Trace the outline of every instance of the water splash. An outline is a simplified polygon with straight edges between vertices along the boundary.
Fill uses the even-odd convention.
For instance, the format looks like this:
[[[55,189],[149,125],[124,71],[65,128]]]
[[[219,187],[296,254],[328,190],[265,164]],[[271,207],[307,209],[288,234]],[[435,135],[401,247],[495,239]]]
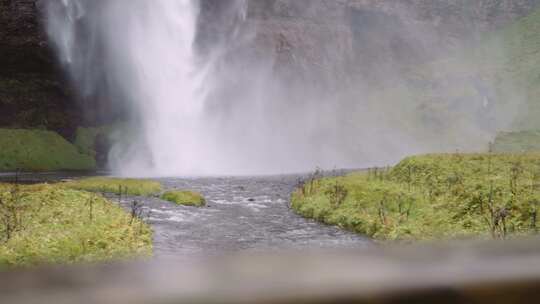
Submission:
[[[327,105],[320,104],[307,114],[305,104],[291,102],[291,98],[272,76],[272,62],[242,63],[241,55],[235,58],[237,65],[222,64],[231,53],[228,42],[222,37],[212,43],[212,49],[203,56],[197,56],[194,45],[197,31],[198,1],[186,0],[133,0],[128,2],[121,0],[99,1],[76,0],[48,1],[48,33],[57,48],[61,61],[69,72],[83,100],[92,105],[96,104],[95,99],[104,99],[131,119],[125,131],[118,134],[109,158],[113,170],[120,175],[135,176],[169,176],[279,173],[307,171],[317,167],[351,166],[343,160],[339,145],[327,144],[324,133],[335,128],[335,121],[331,118],[320,120],[320,114],[335,111]],[[247,4],[245,0],[227,1],[230,19],[245,20]],[[239,41],[252,39],[251,34],[242,33],[232,24],[230,38]],[[220,94],[218,100],[206,97],[212,90]]]
[[[125,102],[131,113],[130,133],[136,135],[117,143],[111,154],[112,166],[125,175],[201,174],[204,169],[197,160],[207,158],[206,151],[212,151],[201,117],[203,108],[204,93],[201,89],[202,74],[193,50],[196,29],[197,3],[189,0],[159,0],[155,1],[137,0],[127,2],[120,0],[103,1],[63,0],[49,2],[47,9],[48,15],[48,31],[58,49],[62,63],[66,66],[83,98],[96,98],[96,94],[105,94],[113,102]],[[95,93],[101,90],[107,93]]]

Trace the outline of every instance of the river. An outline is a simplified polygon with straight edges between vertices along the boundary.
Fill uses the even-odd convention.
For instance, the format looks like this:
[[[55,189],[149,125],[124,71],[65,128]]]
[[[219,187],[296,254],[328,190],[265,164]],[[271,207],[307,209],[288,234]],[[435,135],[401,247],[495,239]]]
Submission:
[[[143,217],[154,229],[154,257],[159,258],[179,258],[204,255],[214,255],[244,251],[303,250],[318,249],[355,248],[368,246],[370,242],[367,238],[333,227],[299,217],[289,207],[289,198],[301,175],[285,175],[283,176],[237,177],[174,178],[157,179],[167,189],[187,189],[201,192],[207,200],[207,207],[199,208],[180,206],[152,197],[126,197],[110,196],[111,200],[117,202],[129,210],[133,200],[142,203]],[[77,178],[77,174],[53,173],[55,174],[22,174],[19,179],[24,182],[56,181],[67,178]],[[13,176],[3,175],[0,180],[13,180]]]

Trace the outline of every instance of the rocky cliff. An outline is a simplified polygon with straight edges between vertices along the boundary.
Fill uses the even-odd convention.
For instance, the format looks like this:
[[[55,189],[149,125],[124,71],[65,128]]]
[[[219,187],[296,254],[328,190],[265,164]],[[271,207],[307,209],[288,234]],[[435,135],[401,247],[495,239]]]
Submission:
[[[243,45],[255,49],[258,56],[262,54],[274,61],[276,68],[287,67],[305,75],[327,75],[332,79],[342,79],[343,73],[363,74],[372,79],[375,65],[379,74],[387,75],[389,68],[394,73],[397,67],[402,68],[408,65],[426,61],[457,50],[465,44],[470,43],[487,31],[491,31],[527,14],[540,3],[540,0],[480,0],[476,1],[462,0],[406,0],[402,1],[384,0],[243,0],[202,0],[202,24],[212,23],[212,20],[228,20],[228,25],[219,29],[208,27],[215,33],[209,37],[220,37],[215,32],[220,32],[222,38],[233,25],[254,36],[249,45]],[[243,3],[246,13],[243,22],[231,24],[230,12],[225,7],[238,6],[239,1]]]
[[[57,131],[68,137],[72,136],[73,131],[80,119],[79,111],[71,96],[69,88],[55,62],[54,55],[48,45],[42,24],[39,1],[31,0],[0,0],[0,126],[18,127],[47,128]]]
[[[475,39],[480,33],[492,30],[530,12],[540,0],[402,0],[199,0],[201,4],[198,39],[200,50],[209,52],[214,45],[226,43],[235,54],[244,53],[253,59],[266,58],[276,70],[303,80],[310,79],[320,83],[351,81],[349,75],[362,75],[366,81],[378,81],[389,74],[398,73],[409,66],[457,49],[463,44]],[[44,0],[0,0],[0,126],[41,127],[60,131],[68,137],[82,120],[74,95],[60,73],[46,39],[42,25],[40,7]],[[90,121],[97,119],[90,114]]]

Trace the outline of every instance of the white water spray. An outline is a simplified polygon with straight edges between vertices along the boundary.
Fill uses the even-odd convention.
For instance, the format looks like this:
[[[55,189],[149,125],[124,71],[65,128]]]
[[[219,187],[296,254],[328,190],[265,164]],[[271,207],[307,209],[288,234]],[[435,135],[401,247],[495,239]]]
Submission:
[[[135,136],[129,138],[129,144],[124,140],[117,144],[112,152],[111,159],[113,167],[126,175],[146,175],[205,174],[210,156],[209,151],[215,151],[205,132],[202,117],[204,93],[201,89],[202,70],[197,66],[193,50],[196,27],[197,6],[190,0],[113,0],[107,1],[64,0],[50,2],[48,9],[49,17],[48,31],[59,51],[62,62],[66,65],[82,95],[91,94],[98,90],[104,76],[108,87],[115,91],[114,96],[127,100],[128,107],[133,110],[131,127]]]
[[[292,102],[278,85],[272,85],[271,70],[268,65],[248,64],[250,68],[233,69],[221,72],[219,79],[205,75],[205,71],[216,72],[216,67],[209,63],[201,64],[194,52],[194,41],[197,28],[198,2],[191,0],[115,0],[101,1],[79,0],[49,1],[48,8],[48,32],[57,47],[61,60],[71,75],[83,99],[106,95],[108,102],[121,104],[131,112],[129,130],[117,138],[110,155],[111,166],[118,174],[132,176],[180,176],[193,175],[264,174],[308,171],[317,167],[352,166],[354,163],[344,161],[338,145],[332,146],[332,139],[336,123],[329,114],[334,110],[319,104],[315,106]],[[220,104],[205,105],[207,91],[217,82],[238,90],[228,97],[218,98]],[[239,19],[245,18],[246,2],[239,0],[231,8]],[[215,59],[224,54],[218,47],[210,52],[216,56],[208,56]],[[234,85],[235,79],[241,79],[242,85]]]

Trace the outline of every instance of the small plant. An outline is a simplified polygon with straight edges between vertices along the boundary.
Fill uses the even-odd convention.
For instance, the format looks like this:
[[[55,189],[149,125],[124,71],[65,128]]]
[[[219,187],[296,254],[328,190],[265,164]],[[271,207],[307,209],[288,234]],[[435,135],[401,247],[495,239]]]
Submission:
[[[400,194],[398,198],[398,204],[399,222],[402,223],[409,220],[410,216],[410,214],[413,204],[414,203],[412,199],[405,199],[403,194]]]
[[[378,214],[381,225],[386,226],[388,222],[387,219],[386,200],[386,195],[379,203]]]
[[[344,186],[339,183],[339,179],[337,177],[335,181],[335,183],[326,191],[327,197],[328,195],[331,203],[334,207],[338,207],[344,202],[347,197],[348,193],[348,190]]]
[[[413,169],[411,165],[409,164],[407,167],[407,176],[406,180],[409,194],[411,192],[413,180]]]
[[[125,198],[127,198],[130,192],[127,186],[119,185],[118,186],[118,193],[117,191],[118,199],[118,203],[122,203],[122,199]]]
[[[301,192],[303,197],[304,196],[306,195],[306,181],[302,178],[298,178],[296,184],[296,189],[299,189]]]
[[[530,202],[529,216],[530,218],[530,228],[531,232],[536,233],[534,234],[538,233],[537,221],[538,213],[538,207],[539,203],[536,199]]]
[[[518,161],[513,162],[510,169],[510,191],[512,195],[512,202],[518,196],[519,192],[519,180],[524,170],[522,164],[520,160],[516,160]]]
[[[94,217],[93,213],[94,209],[95,198],[93,195],[89,197],[86,204],[88,206],[89,210],[89,218],[90,222],[92,222]]]
[[[310,184],[311,184],[310,188],[312,193],[318,188],[320,179],[324,176],[323,172],[320,168],[316,168],[316,170],[315,171],[310,179]]]
[[[131,226],[136,218],[141,218],[143,210],[143,204],[136,200],[133,200],[130,206],[131,208],[131,217],[130,224]]]
[[[18,174],[17,172],[16,183],[12,187],[10,191],[4,194],[0,193],[0,208],[1,228],[3,232],[5,242],[9,241],[12,237],[14,233],[24,229],[23,222],[23,218],[28,207],[23,201],[23,196],[18,180]]]

